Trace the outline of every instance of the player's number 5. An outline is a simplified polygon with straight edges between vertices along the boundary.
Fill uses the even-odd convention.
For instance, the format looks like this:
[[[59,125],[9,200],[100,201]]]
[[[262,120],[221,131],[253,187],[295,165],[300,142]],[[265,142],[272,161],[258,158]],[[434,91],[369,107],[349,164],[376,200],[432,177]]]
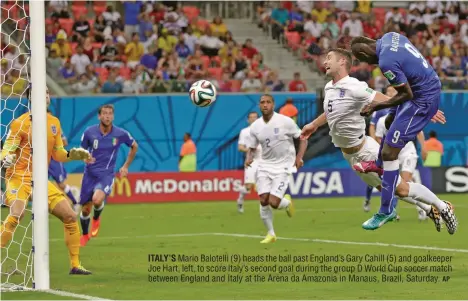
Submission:
[[[423,55],[415,48],[410,44],[409,43],[405,43],[405,48],[412,54],[416,57],[421,59],[422,61],[423,66],[426,68],[430,67],[429,66]]]

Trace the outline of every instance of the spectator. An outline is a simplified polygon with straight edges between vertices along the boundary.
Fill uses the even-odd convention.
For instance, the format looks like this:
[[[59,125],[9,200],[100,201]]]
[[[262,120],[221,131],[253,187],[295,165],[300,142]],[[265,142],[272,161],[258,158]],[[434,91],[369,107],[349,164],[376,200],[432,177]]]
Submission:
[[[189,48],[185,43],[183,36],[184,35],[181,35],[178,43],[175,47],[175,50],[178,56],[185,61],[191,53],[190,49]]]
[[[155,75],[156,78],[161,79],[165,81],[168,81],[174,78],[173,75],[169,70],[169,63],[166,61],[160,61],[159,63],[163,62],[163,63],[159,65]]]
[[[84,73],[87,65],[91,64],[91,62],[89,58],[86,54],[83,53],[83,47],[81,46],[77,46],[76,51],[76,52],[71,58],[71,63],[73,66],[75,70],[77,75],[79,76]]]
[[[86,67],[85,75],[86,74],[89,80],[89,81],[93,81],[97,87],[99,83],[98,73],[96,72],[93,64],[91,64]]]
[[[26,60],[26,56],[25,54],[21,54],[16,58],[18,59],[14,60],[12,67],[13,68],[20,71],[20,75],[25,76],[27,77],[28,71],[28,67]]]
[[[185,75],[181,73],[176,80],[172,80],[172,84],[170,90],[172,91],[170,92],[177,93],[188,92],[189,86],[188,88],[188,83],[185,79],[184,76]]]
[[[292,119],[296,122],[297,122],[298,109],[296,107],[293,103],[293,99],[290,97],[288,97],[284,106],[280,108],[279,113],[286,116],[291,118]]]
[[[334,39],[338,38],[339,33],[340,29],[337,23],[336,22],[336,16],[333,14],[331,14],[327,16],[326,22],[322,24],[322,31],[329,30],[331,34],[331,36]]]
[[[136,68],[136,82],[141,85],[141,86],[144,90],[148,87],[152,80],[151,76],[150,75],[147,71],[143,65],[138,65]]]
[[[296,31],[300,33],[304,32],[304,18],[303,14],[299,8],[298,6],[294,6],[292,10],[289,15],[289,19],[287,23],[288,31]]]
[[[69,43],[69,42],[66,41],[66,35],[64,31],[62,31],[57,34],[57,38],[56,42],[51,45],[51,49],[55,50],[58,56],[65,60],[69,59],[71,57],[72,53],[71,47]]]
[[[162,3],[154,3],[153,6],[153,10],[150,14],[150,16],[154,24],[158,24],[159,23],[165,19],[166,9]]]
[[[221,38],[219,39],[225,43],[229,43],[227,42],[231,41],[235,44],[234,45],[238,46],[236,41],[234,39],[231,31],[227,31],[225,35]]]
[[[210,24],[210,28],[214,36],[220,38],[225,35],[228,30],[226,26],[223,22],[221,18],[221,17],[218,16],[214,18],[212,23]]]
[[[347,12],[351,12],[354,11],[355,5],[355,1],[349,1],[335,0],[334,3],[335,8],[339,11]]]
[[[238,91],[233,91],[232,82],[231,78],[230,73],[223,73],[222,78],[222,80],[218,81],[216,81],[216,87],[218,91],[223,92],[236,92]]]
[[[220,48],[224,46],[224,43],[218,38],[212,35],[211,29],[207,27],[206,34],[200,38],[199,43],[204,54],[210,57],[218,56],[218,52]]]
[[[112,27],[110,28],[114,28],[118,27],[119,21],[121,20],[121,16],[119,12],[115,11],[114,12],[113,6],[109,5],[108,5],[105,12],[103,12],[103,16],[105,21],[106,21],[106,25]]]
[[[265,82],[265,92],[277,92],[284,91],[285,86],[284,82],[279,79],[278,77],[278,73],[275,71],[271,71],[267,76],[267,78]]]
[[[144,51],[145,53],[149,52],[149,48],[155,46],[157,43],[158,36],[157,35],[153,30],[148,30],[146,31],[145,32],[145,41],[143,42],[142,43],[144,47]]]
[[[242,53],[243,52],[239,52],[236,57],[235,60],[235,70],[233,75],[235,80],[236,79],[241,80],[245,78],[247,70],[248,70],[248,65],[246,60]]]
[[[453,63],[449,66],[447,67],[445,71],[448,76],[456,76],[457,72],[459,74],[461,71],[461,76],[467,75],[466,74],[466,64],[464,67],[462,64],[461,58],[458,56],[454,56],[453,59]]]
[[[61,68],[63,64],[63,60],[59,57],[58,56],[56,50],[51,50],[48,57],[46,61],[47,71],[52,71],[56,78],[57,77],[59,73],[58,73]],[[2,65],[1,69],[7,71],[7,69]],[[6,59],[1,62],[5,61],[6,63]]]
[[[258,51],[252,44],[252,40],[248,38],[242,48],[242,52],[244,56],[248,59],[252,59],[257,53],[258,55]]]
[[[177,11],[176,9],[177,17],[176,15],[177,22],[183,33],[184,32],[185,32],[188,26],[189,22],[183,11],[183,6],[179,3],[177,6]]]
[[[165,14],[165,22],[163,23],[163,27],[168,30],[169,34],[176,36],[182,31],[182,27],[180,23],[178,21],[178,14],[175,12],[170,12]]]
[[[441,165],[441,159],[444,152],[443,145],[437,138],[437,134],[434,130],[429,133],[429,139],[425,141],[424,146],[425,152],[426,150],[427,154],[425,157],[423,153],[424,166],[429,167],[440,167]]]
[[[51,0],[49,3],[49,7],[53,8],[53,12],[51,16],[53,18],[60,18],[69,19],[70,15],[68,11],[68,1],[64,0]]]
[[[121,93],[122,91],[122,85],[118,82],[116,80],[116,76],[111,72],[108,77],[107,81],[103,84],[101,91],[103,93],[110,93],[108,94],[115,93]]]
[[[352,71],[351,76],[356,78],[360,81],[368,82],[372,77],[371,78],[371,73],[369,70],[369,66],[368,64],[364,62],[360,62],[357,69],[353,72]]]
[[[89,22],[86,20],[86,16],[84,15],[80,15],[78,19],[74,22],[73,27],[72,41],[76,42],[81,41],[88,36],[89,33],[91,29]]]
[[[177,78],[181,66],[177,56],[177,53],[173,52],[168,53],[164,52],[163,55],[158,62],[158,70],[160,70],[163,66],[163,65],[167,64],[167,78],[164,75],[163,79],[173,79]]]
[[[357,3],[356,11],[362,14],[364,14],[366,15],[371,13],[371,9],[373,5],[373,2],[369,0],[358,0]]]
[[[99,58],[99,51],[93,46],[92,41],[90,37],[88,37],[84,40],[83,47],[83,53],[88,56],[89,60],[93,63],[97,63]]]
[[[60,72],[62,76],[62,78],[67,80],[71,83],[75,81],[76,77],[76,73],[75,70],[73,66],[69,60],[67,60],[61,69]]]
[[[236,66],[234,56],[231,54],[230,54],[224,59],[222,59],[221,63],[221,67],[223,71],[223,73],[228,73],[231,77],[235,70]]]
[[[185,133],[183,138],[184,142],[181,149],[180,153],[179,166],[179,171],[182,172],[195,172],[197,169],[197,165],[196,148],[195,144],[191,138],[191,137],[190,133]]]
[[[154,77],[148,88],[148,92],[157,93],[166,93],[170,91],[171,86],[168,80],[163,80],[163,79],[159,77]]]
[[[20,71],[15,69],[11,69],[10,72],[9,76],[7,75],[7,79],[6,83],[2,83],[2,94],[4,95],[8,95],[7,97],[13,94],[17,96],[22,96],[26,91],[27,86],[28,88],[28,81],[20,76]]]
[[[168,30],[165,28],[164,27],[161,31],[161,35],[158,39],[158,48],[162,50],[161,51],[171,52],[174,47],[177,43],[178,42],[177,38],[171,35],[168,35]]]
[[[96,42],[103,43],[104,41],[104,36],[105,38],[104,31],[105,31],[107,26],[106,23],[106,22],[102,14],[98,14],[100,15],[97,15],[94,23],[93,26],[94,39]]]
[[[149,52],[144,54],[141,58],[140,60],[140,64],[144,66],[148,71],[153,72],[155,69],[156,71],[158,61],[156,57],[154,55],[154,50],[155,50],[153,46],[152,45],[149,49]]]
[[[452,45],[454,40],[454,38],[451,32],[450,33],[450,28],[446,27],[443,32],[439,37],[439,41],[444,41],[445,43],[445,45]]]
[[[85,74],[83,74],[79,76],[80,81],[79,81],[71,86],[71,87],[74,92],[81,93],[91,93],[94,91],[95,91],[97,85],[96,84],[94,81],[89,80],[88,76]]]
[[[391,19],[396,23],[398,24],[405,23],[403,16],[400,11],[399,8],[400,7],[393,7],[392,10],[387,12],[385,16],[385,22],[388,22],[390,18]]]
[[[304,29],[305,31],[310,33],[313,37],[318,38],[321,36],[322,30],[322,24],[320,24],[317,20],[317,15],[313,15],[312,17],[307,17],[306,24],[305,22]]]
[[[193,56],[189,58],[186,69],[186,73],[187,79],[198,80],[198,79],[202,79],[207,73],[206,67],[203,63],[202,58],[202,52],[198,49]]]
[[[311,14],[312,16],[316,16],[317,18],[316,20],[320,23],[324,23],[330,13],[325,7],[324,9],[324,4],[321,2],[315,2],[314,4],[315,8],[312,10]]]
[[[139,41],[139,37],[138,33],[133,33],[132,36],[132,40],[125,48],[125,54],[127,57],[127,66],[131,68],[135,68],[140,62],[141,57],[144,53],[144,49],[143,44]]]
[[[362,36],[363,34],[363,26],[361,20],[358,19],[358,15],[355,13],[351,13],[351,18],[345,21],[342,26],[342,31],[346,30],[346,28],[349,28],[349,35],[352,37]]]
[[[257,75],[252,71],[248,73],[248,78],[244,79],[242,82],[241,87],[241,91],[244,92],[261,92],[262,90],[262,84],[260,80],[254,77]]]
[[[56,41],[56,35],[57,34],[53,33],[53,25],[51,24],[47,24],[46,27],[46,33],[45,40],[46,46],[49,46]]]
[[[340,36],[337,41],[337,47],[345,49],[349,49],[350,47],[350,43],[352,39],[352,38],[350,35],[350,28],[348,27],[344,29],[344,31],[343,35]]]
[[[136,81],[137,75],[135,71],[133,71],[132,73],[131,71],[130,79],[125,80],[123,84],[122,91],[122,93],[127,94],[138,94],[143,92],[144,90],[142,84]]]
[[[289,14],[287,10],[283,7],[283,4],[279,3],[279,7],[276,8],[272,11],[270,20],[272,27],[272,37],[273,39],[277,39],[279,43],[279,39],[283,32],[289,18]]]
[[[236,57],[238,52],[239,52],[238,48],[235,45],[233,41],[229,41],[222,47],[218,53],[218,54],[222,61],[222,63],[226,62],[227,60],[232,61],[233,61],[233,57]]]
[[[198,40],[198,38],[193,34],[193,30],[191,26],[189,26],[186,31],[183,35],[184,39],[184,43],[187,45],[190,50],[190,53],[193,54],[195,53],[195,44],[197,44]]]
[[[139,28],[140,40],[144,42],[145,42],[147,37],[146,32],[148,31],[152,33],[153,31],[153,23],[148,13],[142,13],[139,18]]]
[[[364,22],[363,28],[364,34],[364,35],[372,39],[377,39],[380,37],[381,33],[381,29],[378,28],[375,18],[371,17],[367,20],[369,21]]]
[[[289,84],[289,91],[292,92],[303,92],[307,91],[307,89],[306,85],[301,79],[299,71],[294,73],[294,78]]]
[[[105,39],[105,43],[103,47],[101,48],[100,55],[101,65],[104,67],[119,67],[123,64],[118,54],[118,51],[115,45],[111,36],[107,36]]]
[[[131,34],[139,31],[138,24],[139,26],[138,17],[143,5],[141,1],[124,1],[123,5],[125,14],[124,15],[124,32],[127,37],[131,37]]]

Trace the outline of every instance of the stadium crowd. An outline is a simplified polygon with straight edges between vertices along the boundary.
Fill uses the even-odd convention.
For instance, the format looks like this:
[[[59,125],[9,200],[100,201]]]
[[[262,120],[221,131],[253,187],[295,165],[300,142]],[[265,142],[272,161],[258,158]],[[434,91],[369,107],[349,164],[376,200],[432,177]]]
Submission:
[[[177,2],[131,1],[116,2],[122,14],[106,1],[70,1],[52,0],[47,3],[46,36],[48,73],[58,82],[70,86],[73,93],[147,93],[186,92],[191,83],[200,79],[210,79],[221,92],[307,91],[306,85],[298,72],[287,84],[276,71],[265,65],[262,54],[256,48],[253,40],[237,41],[219,16],[210,21],[201,18],[199,9],[192,6],[180,6]],[[351,38],[361,35],[377,38],[390,31],[400,32],[408,36],[428,62],[434,66],[442,81],[444,89],[468,89],[467,71],[468,61],[468,6],[462,2],[450,1],[445,2],[425,1],[411,3],[408,8],[385,9],[374,7],[372,1],[359,0],[355,1],[314,2],[305,1],[259,2],[257,9],[258,25],[287,47],[302,60],[309,63],[312,69],[323,73],[322,60],[328,49],[335,47],[348,48]],[[2,34],[1,59],[2,95],[22,91],[27,83],[25,77],[27,56],[18,54]],[[367,82],[376,89],[382,90],[387,84],[379,69],[356,61],[352,70],[352,75]],[[15,1],[3,1],[2,14],[6,13],[13,19],[20,9]]]

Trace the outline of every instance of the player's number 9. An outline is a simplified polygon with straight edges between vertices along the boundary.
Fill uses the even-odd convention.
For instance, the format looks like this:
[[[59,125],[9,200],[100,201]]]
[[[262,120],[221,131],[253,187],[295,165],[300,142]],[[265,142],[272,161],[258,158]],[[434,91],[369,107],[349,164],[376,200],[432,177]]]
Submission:
[[[410,44],[409,43],[405,43],[405,48],[412,54],[416,57],[421,59],[422,61],[423,66],[426,68],[430,67],[429,66],[423,55],[415,48]]]
[[[392,143],[397,143],[399,139],[400,135],[400,130],[399,132],[398,130],[394,132],[392,140]]]

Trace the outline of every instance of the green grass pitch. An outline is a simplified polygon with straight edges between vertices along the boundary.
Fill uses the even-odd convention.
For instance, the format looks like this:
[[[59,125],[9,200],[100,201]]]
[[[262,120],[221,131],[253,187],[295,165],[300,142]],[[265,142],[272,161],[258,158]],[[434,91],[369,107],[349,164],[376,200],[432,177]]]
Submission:
[[[259,217],[259,204],[254,201],[246,202],[245,214],[237,214],[235,202],[221,202],[109,205],[104,209],[99,236],[91,240],[87,246],[81,249],[82,264],[94,273],[90,276],[68,276],[69,267],[67,251],[63,241],[63,228],[57,219],[50,217],[50,259],[51,287],[56,290],[109,299],[230,299],[252,300],[257,299],[388,299],[465,299],[468,295],[468,242],[466,238],[468,214],[467,195],[443,195],[454,204],[459,222],[458,232],[451,237],[444,228],[441,233],[437,233],[431,221],[418,222],[416,209],[400,202],[399,207],[400,221],[387,224],[377,231],[364,231],[360,225],[372,214],[362,212],[362,198],[324,198],[296,200],[297,213],[292,219],[287,217],[284,211],[274,211],[275,230],[279,238],[275,244],[263,245],[259,243],[265,232],[263,224]],[[343,281],[331,282],[292,282],[293,275],[317,275],[312,272],[302,273],[294,271],[299,266],[308,266],[314,263],[248,263],[244,261],[240,266],[249,269],[255,266],[277,267],[276,272],[255,272],[229,273],[244,277],[242,283],[227,282],[227,278],[216,278],[219,282],[199,282],[193,283],[171,282],[148,282],[149,269],[148,254],[196,255],[229,255],[268,256],[289,255],[297,259],[317,255],[359,256],[372,255],[382,255],[386,258],[405,258],[429,255],[451,256],[450,272],[421,272],[399,274],[430,275],[439,277],[437,284],[424,281],[417,283],[405,281],[401,283],[382,282],[381,272],[354,273],[371,279],[375,276],[376,282],[350,280],[348,269],[358,263],[325,263],[332,271],[319,274],[327,276],[344,277]],[[43,293],[26,291],[2,293],[1,299],[72,299],[77,297],[64,297]],[[396,265],[402,268],[437,266],[436,262],[415,264],[402,262]],[[247,276],[259,273],[267,278],[264,282],[246,283]],[[174,265],[181,272],[182,263],[163,262],[153,262],[153,266]],[[196,262],[206,269],[224,264]],[[226,273],[208,273],[204,271],[196,275],[221,276]],[[166,271],[160,275],[181,277],[179,273]],[[375,197],[372,204],[373,210],[377,210],[379,199]],[[278,282],[267,281],[269,274],[282,277],[275,278]],[[9,251],[11,255],[18,247],[13,245]],[[293,272],[287,271],[287,266],[292,264]],[[383,274],[396,275],[400,273],[384,272]],[[366,263],[376,267],[381,263]],[[281,265],[284,270],[281,274],[278,269]]]

